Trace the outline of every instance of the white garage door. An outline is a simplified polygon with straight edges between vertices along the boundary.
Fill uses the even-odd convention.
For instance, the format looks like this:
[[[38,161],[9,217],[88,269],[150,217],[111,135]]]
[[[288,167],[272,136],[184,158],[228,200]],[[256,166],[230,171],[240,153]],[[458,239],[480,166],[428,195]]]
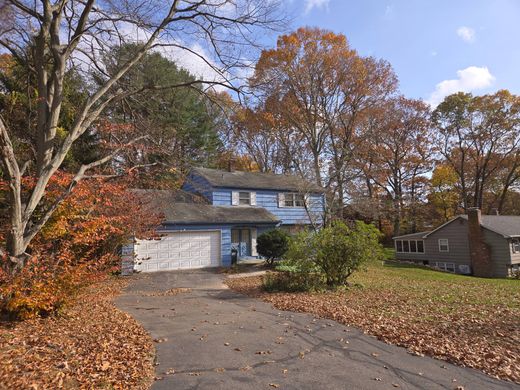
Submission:
[[[135,247],[135,252],[137,259],[135,270],[143,272],[152,272],[166,270],[188,269],[219,266],[221,264],[220,257],[220,231],[190,231],[188,232],[180,232],[170,233],[162,237],[158,240],[137,240]]]

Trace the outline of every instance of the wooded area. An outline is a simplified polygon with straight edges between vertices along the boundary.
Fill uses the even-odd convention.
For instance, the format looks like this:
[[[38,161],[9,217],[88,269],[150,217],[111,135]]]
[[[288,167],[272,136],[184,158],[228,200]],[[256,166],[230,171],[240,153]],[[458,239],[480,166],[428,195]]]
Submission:
[[[4,287],[25,284],[25,272],[37,273],[43,284],[69,275],[69,270],[97,268],[117,258],[117,246],[131,234],[149,234],[160,216],[153,216],[127,188],[178,188],[190,166],[227,167],[231,160],[237,169],[300,175],[327,189],[327,219],[359,219],[376,224],[387,236],[420,231],[477,205],[487,213],[520,214],[520,98],[504,90],[483,97],[461,92],[446,98],[437,108],[401,95],[393,68],[386,60],[359,55],[344,35],[309,27],[279,37],[276,48],[261,50],[257,35],[281,30],[284,20],[276,1],[136,1],[120,3],[66,0],[38,3],[10,0],[0,2],[0,88],[1,218],[0,247]],[[212,70],[214,77],[202,77],[177,64],[178,56],[191,56]],[[24,288],[10,287],[2,294],[10,300]],[[33,304],[40,310],[47,310],[25,300],[23,292],[20,305],[29,313]]]
[[[328,189],[328,210],[330,218],[359,219],[376,223],[388,236],[416,232],[443,222],[471,207],[480,207],[485,213],[520,214],[520,209],[520,113],[520,99],[505,90],[483,96],[461,93],[449,96],[437,107],[431,107],[422,101],[406,98],[399,93],[396,75],[387,61],[361,56],[348,44],[346,37],[324,30],[303,28],[291,34],[280,37],[276,48],[264,51],[249,82],[256,97],[234,117],[232,144],[254,161],[258,170],[298,174],[309,178]]]

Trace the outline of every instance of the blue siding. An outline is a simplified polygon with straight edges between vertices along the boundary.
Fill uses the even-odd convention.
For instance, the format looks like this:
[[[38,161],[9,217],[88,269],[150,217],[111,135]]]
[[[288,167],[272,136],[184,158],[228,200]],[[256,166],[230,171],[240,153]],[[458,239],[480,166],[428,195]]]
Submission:
[[[278,207],[278,191],[262,190],[250,190],[256,192],[256,197],[257,207],[263,207],[282,220],[282,224],[286,225],[303,224],[310,224],[309,217],[305,208]],[[324,208],[324,194],[311,194],[309,197],[309,209],[312,216],[315,221],[320,222],[322,217]],[[232,190],[238,191],[240,189],[224,188],[214,189],[212,197],[213,201],[213,205],[231,205]]]
[[[263,207],[276,216],[281,220],[283,225],[287,225],[310,224],[309,217],[305,208],[278,207],[278,193],[281,191],[267,190],[250,190],[256,192],[256,207]],[[202,195],[213,205],[219,205],[230,206],[232,203],[232,191],[249,191],[244,189],[222,188],[213,188],[206,179],[196,174],[190,173],[185,182],[182,188],[185,191]],[[219,230],[221,233],[221,257],[223,266],[231,266],[231,229],[235,227],[233,224],[215,225],[206,224],[204,225],[165,225],[159,230],[177,231],[200,230]],[[310,211],[315,222],[320,222],[323,215],[324,207],[324,194],[311,194],[309,197],[310,207]],[[275,228],[274,224],[270,226],[264,225],[256,226],[254,220],[250,224],[240,225],[243,227],[256,227],[258,236],[268,230]]]
[[[215,205],[221,206],[221,205],[225,206],[229,206],[232,205],[232,190],[230,189],[215,189],[212,193],[212,204]]]
[[[203,195],[211,204],[213,202],[212,195],[213,195],[212,188],[209,182],[204,178],[199,175],[194,174],[190,173],[186,179],[182,187],[183,190],[191,193]]]

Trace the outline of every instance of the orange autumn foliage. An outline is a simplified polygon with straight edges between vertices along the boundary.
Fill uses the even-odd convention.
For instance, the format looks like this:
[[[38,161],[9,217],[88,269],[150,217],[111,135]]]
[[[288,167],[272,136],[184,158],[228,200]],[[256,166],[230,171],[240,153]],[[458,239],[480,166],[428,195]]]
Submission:
[[[30,248],[31,257],[23,270],[13,276],[0,270],[0,309],[11,317],[24,318],[49,314],[61,308],[79,288],[101,278],[108,273],[117,271],[119,266],[119,256],[118,252],[120,245],[132,235],[146,235],[159,223],[159,216],[147,211],[147,206],[121,183],[93,179],[80,182],[69,197],[63,202],[33,242]],[[47,199],[50,204],[59,196],[71,178],[69,174],[61,173],[54,177],[49,186]],[[2,223],[2,230],[8,228],[8,223]],[[33,185],[27,180],[26,186]],[[5,230],[0,235],[5,238]]]

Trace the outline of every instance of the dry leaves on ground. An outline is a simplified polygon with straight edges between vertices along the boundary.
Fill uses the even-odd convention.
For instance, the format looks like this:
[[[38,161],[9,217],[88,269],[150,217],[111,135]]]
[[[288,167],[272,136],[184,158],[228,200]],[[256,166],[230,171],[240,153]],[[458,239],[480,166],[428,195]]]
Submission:
[[[116,309],[112,301],[126,282],[120,279],[110,278],[102,282],[92,285],[81,292],[74,304],[60,316],[33,320],[12,324],[0,324],[0,388],[11,389],[31,388],[36,389],[80,389],[148,389],[154,374],[153,361],[154,350],[150,337],[145,331],[132,317]]]
[[[354,325],[386,342],[402,346],[419,355],[428,355],[457,364],[479,369],[492,376],[520,383],[520,284],[510,280],[488,280],[445,274],[428,270],[396,269],[373,265],[367,272],[356,275],[355,281],[364,285],[340,292],[308,293],[266,293],[261,290],[262,277],[250,277],[228,280],[227,284],[233,289],[251,296],[255,296],[273,304],[277,309],[311,313],[318,316],[335,320],[344,324]]]

